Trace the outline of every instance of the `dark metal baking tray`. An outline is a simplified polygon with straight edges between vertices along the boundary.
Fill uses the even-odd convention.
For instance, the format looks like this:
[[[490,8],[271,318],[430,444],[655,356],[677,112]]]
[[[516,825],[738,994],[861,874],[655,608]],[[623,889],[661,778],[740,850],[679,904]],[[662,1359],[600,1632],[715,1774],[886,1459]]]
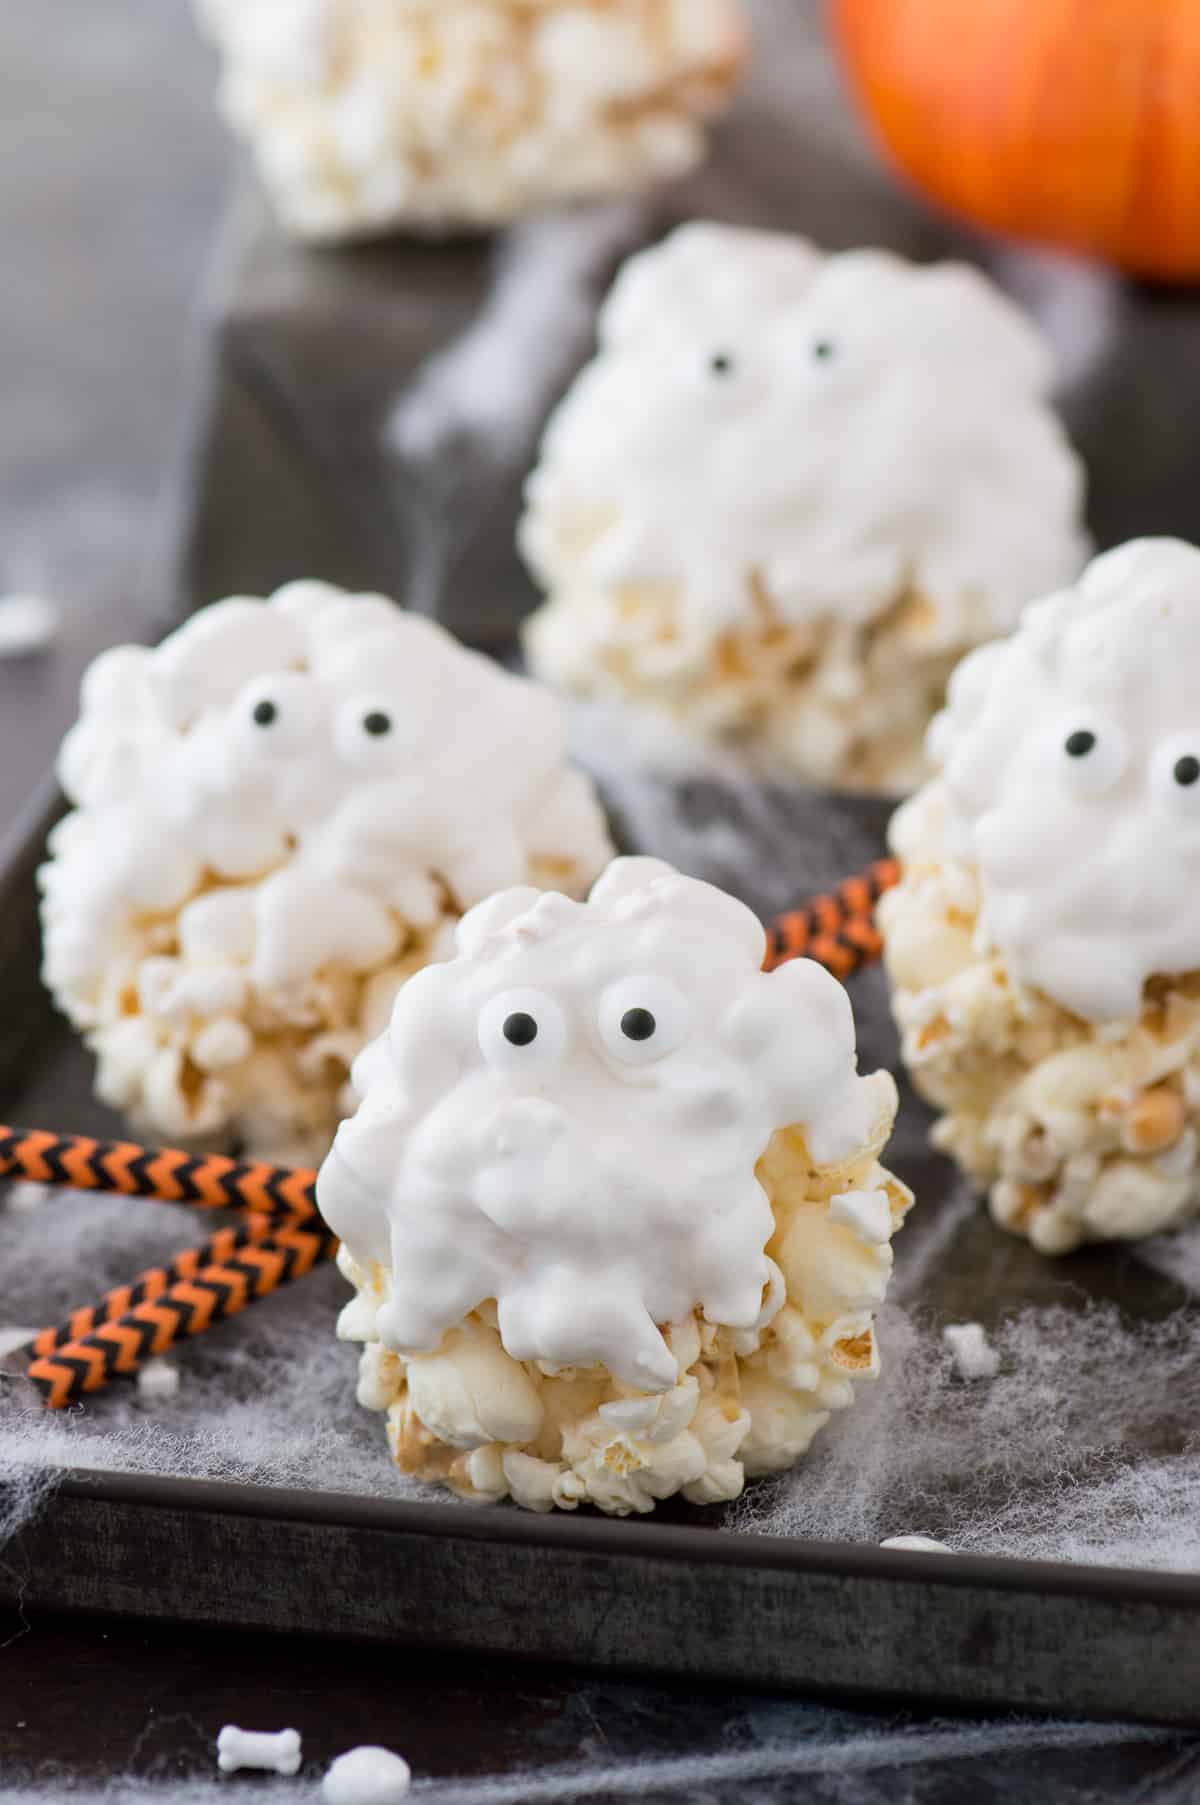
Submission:
[[[748,1686],[1200,1724],[1195,1662],[1200,1643],[1200,1578],[990,1557],[928,1555],[720,1530],[721,1513],[666,1509],[651,1521],[532,1517],[506,1507],[487,1509],[83,1470],[70,1473],[8,1546],[0,1566],[0,1601],[24,1609],[95,1613],[496,1653]],[[0,1036],[0,1118],[101,1130],[115,1126],[89,1097],[87,1061],[40,991],[33,875],[55,799],[47,795],[8,850],[0,874],[0,992],[11,1001]],[[1016,1297],[1067,1300],[1107,1292],[1138,1313],[1161,1315],[1181,1301],[1172,1282],[1097,1255],[1054,1266],[992,1230],[982,1216],[965,1230],[961,1258],[947,1262],[937,1302],[956,1314]],[[759,797],[739,888],[762,908],[778,886],[820,887],[879,847],[885,804],[833,804],[811,797]],[[924,1147],[925,1112],[907,1096],[892,1156],[934,1219],[947,1171]],[[890,1050],[881,987],[869,977],[855,994],[867,1064]],[[709,811],[736,806],[714,786],[694,782],[674,796],[678,835],[697,832]]]
[[[923,1555],[722,1530],[722,1513],[663,1508],[652,1521],[616,1522],[92,1471],[70,1474],[3,1552],[0,1597],[5,1605],[317,1634],[518,1655],[757,1686],[1200,1724],[1200,1577],[991,1557]],[[422,457],[386,449],[382,429],[392,406],[487,309],[504,253],[503,241],[420,247],[401,241],[333,255],[285,242],[254,198],[244,198],[226,242],[208,419],[180,532],[181,607],[311,574],[405,596],[477,643],[502,648],[535,596],[511,549],[517,497],[536,433],[536,417],[498,448],[455,419]],[[755,3],[756,23],[778,14],[779,36],[703,172],[628,221],[632,244],[693,213],[806,231],[826,245],[883,242],[912,255],[997,255],[922,213],[865,154],[818,40],[817,7]],[[1113,285],[1108,350],[1075,372],[1063,405],[1091,472],[1091,521],[1102,544],[1141,530],[1193,530],[1197,408],[1178,405],[1199,384],[1195,300]],[[725,884],[765,915],[856,870],[881,852],[887,807],[609,771],[609,800],[623,841]],[[56,798],[47,790],[0,856],[0,1118],[101,1133],[118,1126],[91,1098],[88,1061],[40,989],[34,874]],[[961,1218],[924,1305],[944,1319],[996,1321],[1015,1304],[1115,1302],[1132,1321],[1155,1322],[1188,1303],[1183,1287],[1110,1248],[1051,1264],[992,1228],[982,1211]],[[927,1115],[907,1090],[889,1160],[921,1198],[898,1250],[936,1232],[954,1177],[926,1145]],[[864,1065],[896,1064],[881,974],[865,973],[852,985]],[[588,346],[569,308],[566,328],[535,371],[543,412]],[[608,277],[600,256],[584,285],[594,300]],[[1004,254],[997,273],[1028,281],[1032,272]]]

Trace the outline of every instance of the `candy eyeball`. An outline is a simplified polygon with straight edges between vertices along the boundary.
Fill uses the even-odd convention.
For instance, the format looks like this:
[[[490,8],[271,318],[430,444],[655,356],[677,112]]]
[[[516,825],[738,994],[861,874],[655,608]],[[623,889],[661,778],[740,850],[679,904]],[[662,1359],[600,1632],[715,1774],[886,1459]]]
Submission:
[[[1129,764],[1128,741],[1122,729],[1105,716],[1084,709],[1058,722],[1047,740],[1050,760],[1055,773],[1071,792],[1080,796],[1101,795],[1112,789],[1121,779]]]
[[[492,998],[481,1011],[478,1023],[478,1044],[485,1062],[496,1071],[526,1073],[548,1068],[559,1062],[566,1050],[568,1039],[566,1018],[557,1001],[547,993],[536,989],[523,988],[506,991]]]
[[[765,405],[770,395],[771,379],[770,362],[763,357],[761,348],[739,342],[736,337],[717,336],[682,342],[676,354],[679,399],[685,402],[696,401],[710,410],[719,409],[722,417],[747,416],[749,410]],[[687,435],[696,430],[692,414],[667,410],[666,421]],[[672,386],[669,377],[664,386]]]
[[[688,1035],[692,1013],[686,997],[674,983],[658,975],[626,978],[608,988],[601,999],[598,1020],[600,1038],[607,1053],[622,1064],[639,1066],[655,1063],[677,1049]]]
[[[1172,812],[1185,818],[1200,821],[1200,731],[1173,736],[1156,748],[1152,763],[1151,785],[1154,796],[1168,806]]]
[[[392,700],[360,696],[347,701],[338,710],[334,724],[335,745],[340,758],[359,768],[379,770],[393,765],[401,755],[401,719]]]
[[[309,679],[293,672],[281,672],[255,679],[244,688],[234,707],[234,717],[241,743],[254,756],[276,757],[293,755],[311,744],[319,713],[313,685]]]

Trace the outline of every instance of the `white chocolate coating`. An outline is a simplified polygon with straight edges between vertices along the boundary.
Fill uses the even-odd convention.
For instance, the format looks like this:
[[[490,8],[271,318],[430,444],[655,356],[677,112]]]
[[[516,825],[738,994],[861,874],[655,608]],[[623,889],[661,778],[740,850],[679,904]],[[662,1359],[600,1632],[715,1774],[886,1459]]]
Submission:
[[[588,1500],[612,1511],[643,1509],[678,1488],[701,1500],[737,1495],[744,1473],[787,1465],[849,1390],[844,1373],[873,1367],[870,1320],[892,1262],[888,1241],[909,1200],[875,1159],[895,1112],[895,1089],[887,1075],[858,1076],[850,1002],[835,980],[806,960],[763,975],[764,930],[740,902],[649,859],[620,859],[610,866],[585,905],[523,889],[494,897],[459,924],[457,957],[414,978],[399,996],[388,1033],[365,1052],[353,1073],[364,1102],[341,1130],[319,1177],[318,1202],[345,1246],[344,1268],[361,1293],[344,1313],[341,1334],[368,1343],[359,1398],[390,1413],[397,1460],[484,1497],[512,1496],[536,1509]],[[760,1363],[716,1398],[717,1373],[745,1356]],[[454,1472],[427,1459],[432,1444],[463,1453]]]
[[[702,158],[706,119],[725,104],[739,76],[746,40],[739,0],[198,0],[199,10],[225,56],[220,100],[231,124],[251,141],[265,182],[286,225],[306,238],[331,239],[384,231],[403,224],[429,229],[502,223],[546,206],[624,191],[678,176]]]
[[[1176,1226],[1200,1210],[1200,971],[1150,979],[1139,1015],[1124,1024],[1092,1023],[1015,980],[1001,954],[980,942],[980,874],[947,848],[944,785],[935,782],[905,807],[902,824],[903,878],[881,901],[878,913],[905,1063],[916,1088],[942,1112],[931,1139],[988,1190],[993,1218],[1049,1256],[1068,1252],[1084,1241],[1137,1239]]]
[[[550,599],[529,627],[529,653],[537,674],[585,693],[624,697],[663,711],[688,732],[730,742],[810,778],[895,789],[914,781],[923,733],[955,656],[1012,625],[1025,601],[1075,576],[1086,552],[1080,521],[1082,470],[1048,404],[1050,356],[1033,327],[979,272],[952,263],[921,268],[880,250],[826,256],[801,238],[712,224],[690,224],[626,264],[601,315],[599,351],[551,420],[529,488],[519,543]]]
[[[890,833],[904,876],[878,910],[903,1054],[915,1084],[942,1112],[932,1138],[988,1189],[993,1216],[1046,1254],[1061,1254],[1088,1240],[1133,1240],[1178,1225],[1200,1210],[1200,932],[1190,900],[1200,873],[1200,710],[1200,551],[1179,541],[1143,539],[1095,560],[1076,587],[1029,607],[1014,635],[971,655],[952,679],[948,706],[929,738],[941,774],[898,812]]]
[[[1010,975],[1089,1022],[1133,1021],[1151,975],[1180,975],[1200,969],[1200,915],[1192,905],[1200,869],[1200,551],[1177,540],[1136,540],[1095,560],[1075,587],[1028,608],[1016,633],[968,658],[952,678],[947,709],[931,733],[930,745],[943,777],[947,850],[977,870],[981,897],[978,945],[1001,953]],[[919,798],[896,820],[892,838],[903,859],[908,842],[920,843],[926,802]]]
[[[237,597],[201,611],[154,651],[125,646],[100,657],[84,679],[81,717],[63,745],[58,771],[74,810],[55,830],[42,878],[46,982],[98,1053],[101,1093],[161,1135],[195,1140],[234,1132],[254,1143],[319,1157],[328,1147],[349,1062],[381,1023],[404,976],[444,949],[449,923],[496,888],[543,878],[585,888],[611,851],[591,786],[566,764],[563,711],[550,695],[461,647],[441,629],[378,596],[353,597],[322,583],[294,583],[265,602]]]

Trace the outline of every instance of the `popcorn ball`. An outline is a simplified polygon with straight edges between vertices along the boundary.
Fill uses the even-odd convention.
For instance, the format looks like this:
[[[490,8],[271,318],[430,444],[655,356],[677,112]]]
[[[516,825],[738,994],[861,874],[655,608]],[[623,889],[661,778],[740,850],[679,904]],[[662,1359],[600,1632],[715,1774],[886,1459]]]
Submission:
[[[876,249],[825,255],[801,238],[711,224],[691,224],[627,262],[601,315],[599,351],[552,418],[528,490],[520,547],[549,599],[526,629],[532,669],[567,690],[648,710],[693,759],[712,746],[735,749],[752,767],[843,788],[903,792],[922,776],[922,738],[961,653],[1013,625],[1025,601],[1075,577],[1087,552],[1080,520],[1083,471],[1048,403],[1050,354],[1033,327],[978,271],[951,263],[922,268]]]
[[[697,1504],[736,1498],[747,1476],[786,1469],[879,1365],[873,1322],[893,1265],[890,1240],[912,1197],[878,1162],[898,1101],[890,1075],[858,1076],[851,1005],[837,981],[808,960],[763,975],[764,930],[742,903],[653,859],[617,859],[582,903],[520,887],[490,899],[461,920],[454,959],[417,975],[400,994],[389,1029],[354,1067],[362,1106],[341,1129],[317,1183],[321,1211],[342,1239],[341,1268],[358,1293],[340,1318],[340,1335],[363,1343],[358,1398],[386,1416],[391,1450],[400,1469],[481,1502],[509,1498],[539,1512],[589,1503],[615,1515],[643,1512],[678,1491]]]
[[[947,710],[930,733],[939,776],[898,812],[891,834],[904,879],[879,908],[906,1063],[918,1088],[943,1112],[934,1139],[989,1189],[993,1216],[1046,1253],[1066,1252],[1084,1240],[1133,1239],[1170,1227],[1200,1209],[1197,1145],[1200,1086],[1200,704],[1200,551],[1179,541],[1146,538],[1095,559],[1077,586],[1030,606],[1013,636],[972,654],[952,677]]]
[[[199,0],[200,10],[224,55],[221,101],[231,123],[253,146],[265,183],[286,226],[306,238],[327,240],[380,232],[401,225],[432,230],[500,224],[551,205],[634,190],[684,173],[704,155],[706,121],[725,106],[737,82],[746,50],[740,0]]]
[[[60,752],[59,777],[73,809],[54,829],[41,879],[46,984],[97,1058],[96,1092],[152,1137],[199,1147],[235,1143],[260,1156],[316,1164],[353,1099],[346,1086],[351,1061],[385,1023],[398,988],[413,972],[450,951],[456,918],[494,891],[524,881],[583,891],[612,853],[591,784],[566,762],[563,710],[549,693],[459,646],[444,630],[376,595],[352,596],[323,583],[296,582],[265,601],[235,597],[202,610],[155,650],[126,646],[102,654],[84,678],[81,716]]]

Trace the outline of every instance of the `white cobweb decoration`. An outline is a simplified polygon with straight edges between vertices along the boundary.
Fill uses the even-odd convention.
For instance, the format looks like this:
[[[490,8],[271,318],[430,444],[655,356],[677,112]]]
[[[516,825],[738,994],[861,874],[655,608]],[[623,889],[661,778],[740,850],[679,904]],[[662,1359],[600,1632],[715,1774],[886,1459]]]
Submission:
[[[592,1759],[575,1767],[555,1766],[466,1779],[418,1780],[412,1796],[425,1805],[596,1805],[599,1800],[637,1799],[646,1805],[727,1805],[753,1797],[756,1805],[788,1805],[802,1795],[808,1805],[893,1805],[919,1796],[910,1787],[936,1780],[960,1784],[966,1797],[982,1782],[1001,1783],[1009,1776],[1019,1797],[1035,1768],[1059,1805],[1088,1805],[1097,1798],[1098,1762],[1105,1762],[1108,1780],[1121,1751],[1157,1744],[1162,1751],[1154,1805],[1192,1805],[1195,1768],[1173,1758],[1183,1739],[1172,1732],[1128,1726],[1010,1719],[987,1723],[942,1720],[912,1725],[788,1701],[772,1701],[744,1715],[729,1746],[646,1759]],[[171,1781],[168,1792],[153,1780],[118,1779],[102,1786],[72,1786],[55,1773],[53,1793],[36,1784],[0,1787],[0,1805],[47,1805],[51,1797],[78,1805],[194,1805],[229,1805],[230,1788],[220,1780]],[[236,1790],[237,1805],[320,1805],[321,1782],[303,1777],[286,1786],[240,1777]],[[1077,1790],[1065,1761],[1059,1778],[1055,1757],[1087,1761]],[[1171,1783],[1178,1764],[1179,1788]]]
[[[356,1351],[334,1339],[335,1315],[347,1296],[344,1282],[331,1266],[255,1305],[243,1316],[172,1352],[182,1380],[177,1400],[150,1406],[124,1381],[60,1414],[41,1410],[31,1385],[0,1370],[0,1550],[68,1467],[355,1492],[367,1495],[433,1496],[399,1475],[379,1449],[376,1422],[354,1404]],[[32,1217],[0,1209],[0,1270],[4,1275],[0,1332],[17,1323],[34,1329],[63,1319],[73,1307],[213,1231],[203,1214],[128,1200],[63,1194]]]

